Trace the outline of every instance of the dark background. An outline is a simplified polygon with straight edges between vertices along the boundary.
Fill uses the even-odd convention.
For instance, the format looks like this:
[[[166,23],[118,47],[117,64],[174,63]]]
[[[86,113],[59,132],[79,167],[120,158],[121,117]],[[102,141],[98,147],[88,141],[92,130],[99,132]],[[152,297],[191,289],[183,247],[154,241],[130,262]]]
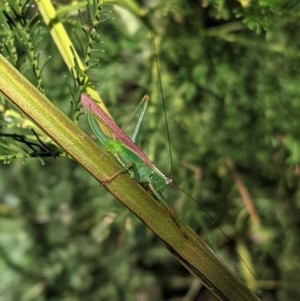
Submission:
[[[299,225],[300,203],[299,193],[300,157],[300,63],[300,6],[297,1],[173,1],[147,1],[148,8],[152,8],[151,20],[155,33],[155,39],[173,153],[173,171],[170,165],[168,138],[166,134],[161,92],[156,69],[155,54],[147,20],[129,12],[127,7],[106,8],[113,12],[104,16],[110,18],[99,25],[97,31],[104,44],[93,46],[106,52],[93,54],[102,65],[88,72],[99,92],[118,124],[123,125],[144,94],[150,94],[151,100],[140,134],[140,146],[155,164],[168,175],[172,174],[176,184],[191,194],[198,201],[198,205],[175,188],[166,188],[164,195],[181,219],[204,237],[213,249],[249,286],[256,287],[263,300],[299,300],[300,264]],[[9,155],[23,154],[28,146],[4,135],[12,132],[29,137],[30,130],[26,126],[26,116],[7,118],[8,110],[16,110],[2,99],[0,103],[0,160],[6,164],[0,165],[0,300],[139,300],[209,300],[207,296],[196,293],[201,286],[167,250],[163,244],[134,216],[102,188],[75,162],[61,155],[48,158],[10,159]],[[32,48],[34,53],[41,51],[40,63],[52,56],[41,74],[46,96],[73,118],[69,85],[75,94],[72,79],[49,34],[48,28],[41,22],[42,43]],[[72,31],[76,30],[84,46],[86,42],[76,10],[70,1],[54,2],[60,16],[80,54],[84,56]],[[17,58],[14,65],[34,83],[38,83],[30,58],[30,52],[19,39],[16,45]],[[4,27],[1,38],[1,53],[11,59],[9,52],[4,46],[12,28]],[[79,118],[79,125],[90,133],[85,116]],[[248,268],[255,274],[258,283],[250,282]],[[38,10],[31,6],[25,24]],[[78,3],[82,5],[83,21],[87,22],[83,1]],[[7,24],[7,17],[1,14],[1,23]],[[236,249],[248,267],[238,258]],[[132,133],[134,122],[127,132]]]

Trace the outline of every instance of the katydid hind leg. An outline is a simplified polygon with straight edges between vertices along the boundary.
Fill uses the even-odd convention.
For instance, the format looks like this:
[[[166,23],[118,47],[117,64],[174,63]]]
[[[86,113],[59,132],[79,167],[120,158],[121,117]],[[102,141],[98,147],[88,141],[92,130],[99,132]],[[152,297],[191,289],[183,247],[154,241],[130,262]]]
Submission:
[[[107,184],[114,180],[114,179],[122,173],[124,172],[128,172],[130,168],[132,168],[134,166],[134,162],[129,162],[129,163],[125,165],[118,159],[119,163],[120,162],[123,167],[107,179],[106,179],[102,181],[102,184]]]
[[[122,173],[125,172],[127,172],[134,164],[135,163],[131,162],[129,163],[125,166],[124,166],[118,171],[107,179],[103,180],[102,183],[103,184],[105,185],[106,184],[110,183],[112,181],[118,176]]]
[[[145,95],[139,103],[138,105],[131,116],[129,118],[125,125],[122,129],[125,130],[133,118],[137,113],[137,112],[141,109],[141,112],[138,119],[134,132],[131,138],[132,141],[136,144],[138,143],[139,135],[139,130],[145,113],[148,105],[149,99],[150,99],[149,96]]]
[[[102,183],[106,184],[111,182],[112,181],[118,176],[122,173],[125,172],[129,173],[131,177],[135,179],[136,181],[140,183],[140,175],[138,169],[136,165],[133,161],[128,163],[129,164],[124,165],[123,161],[119,158],[117,158],[117,160],[123,167],[118,171],[106,180],[102,181]],[[130,172],[131,171],[133,172]]]

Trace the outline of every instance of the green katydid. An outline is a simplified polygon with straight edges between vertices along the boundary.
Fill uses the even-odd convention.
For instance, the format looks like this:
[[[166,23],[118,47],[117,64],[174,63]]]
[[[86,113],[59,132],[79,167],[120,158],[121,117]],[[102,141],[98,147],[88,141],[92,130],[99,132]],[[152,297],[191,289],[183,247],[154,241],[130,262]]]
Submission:
[[[138,138],[138,132],[149,100],[149,96],[144,96],[140,104],[136,109],[133,115],[138,111],[141,105],[143,106],[132,138],[130,139],[124,131],[116,124],[114,120],[101,109],[87,94],[83,93],[81,96],[81,103],[87,111],[88,115],[88,120],[91,128],[99,140],[103,147],[107,149],[118,161],[124,169],[128,171],[132,178],[135,178],[139,183],[147,185],[156,198],[165,206],[176,223],[179,226],[173,211],[169,206],[161,193],[166,186],[172,183],[172,180],[163,174],[136,145]],[[107,137],[98,126],[95,117],[102,123],[109,128],[114,138]],[[118,173],[112,176],[108,181],[112,180]]]
[[[215,221],[205,209],[188,193],[173,183],[173,179],[169,178],[158,169],[140,149],[136,144],[138,139],[138,132],[149,101],[149,96],[144,96],[140,103],[132,115],[134,116],[141,106],[143,106],[131,140],[124,131],[116,124],[114,120],[99,107],[86,93],[81,93],[81,102],[88,114],[88,120],[91,128],[103,147],[107,149],[117,160],[123,167],[120,171],[127,170],[132,178],[136,179],[139,183],[147,185],[153,194],[168,210],[171,216],[184,235],[187,236],[180,226],[174,212],[167,203],[162,194],[162,192],[166,186],[171,185],[176,187],[199,205],[206,213],[215,224]],[[111,130],[113,138],[107,137],[98,126],[95,118]],[[119,171],[106,181],[109,182],[119,174]],[[224,232],[220,229],[222,233],[226,236]]]

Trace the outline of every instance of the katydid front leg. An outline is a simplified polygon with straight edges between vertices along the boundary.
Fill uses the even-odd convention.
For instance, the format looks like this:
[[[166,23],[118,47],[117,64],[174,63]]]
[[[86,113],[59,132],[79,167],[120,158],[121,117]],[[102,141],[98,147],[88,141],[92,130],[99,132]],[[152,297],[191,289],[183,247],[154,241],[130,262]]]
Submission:
[[[137,145],[138,145],[139,134],[139,130],[145,113],[147,109],[148,104],[150,97],[147,95],[145,95],[140,102],[133,113],[128,120],[125,125],[122,129],[125,130],[133,118],[140,109],[142,105],[142,110],[138,119],[137,124],[135,128],[134,132],[131,138],[132,141]]]

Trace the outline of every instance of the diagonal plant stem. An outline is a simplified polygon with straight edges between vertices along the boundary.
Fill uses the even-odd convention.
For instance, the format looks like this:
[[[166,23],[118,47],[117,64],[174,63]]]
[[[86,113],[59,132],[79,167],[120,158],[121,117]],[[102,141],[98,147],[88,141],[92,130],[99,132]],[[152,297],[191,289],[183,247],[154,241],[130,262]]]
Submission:
[[[213,292],[220,300],[241,301],[255,301],[259,300],[247,287],[236,278],[197,234],[190,228],[182,224],[179,225],[185,232],[187,237],[183,235],[165,207],[156,200],[140,185],[126,174],[121,174],[112,181],[104,186],[138,217],[157,235],[164,241],[175,256]],[[97,145],[79,128],[41,93],[11,65],[0,54],[0,91],[20,109],[25,113],[51,138],[73,158],[87,170],[98,182],[102,182],[117,172],[120,168],[115,159]]]

